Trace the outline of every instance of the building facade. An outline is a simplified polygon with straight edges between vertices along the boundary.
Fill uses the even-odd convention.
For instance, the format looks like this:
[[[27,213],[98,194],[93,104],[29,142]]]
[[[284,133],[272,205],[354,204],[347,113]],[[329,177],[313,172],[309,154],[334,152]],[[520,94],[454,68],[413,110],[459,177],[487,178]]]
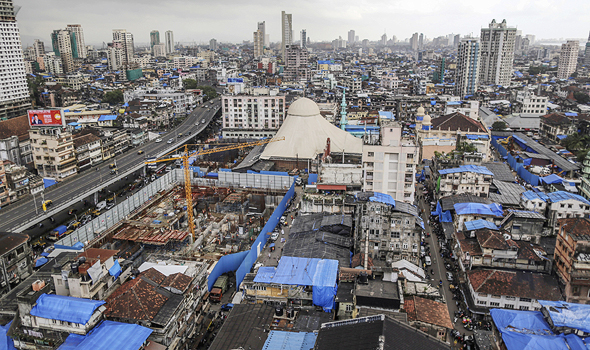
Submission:
[[[165,32],[165,44],[166,54],[169,54],[174,52],[174,40],[173,31],[169,30]]]
[[[60,181],[77,173],[77,162],[71,133],[67,132],[60,128],[44,128],[30,129],[29,134],[31,142],[34,165],[40,176],[53,178]]]
[[[499,24],[494,20],[490,23],[488,28],[482,28],[480,37],[481,51],[479,82],[481,84],[491,84],[505,86],[509,86],[513,71],[514,51],[515,46],[516,28],[508,27],[505,19]]]
[[[559,59],[557,77],[559,79],[566,79],[572,75],[576,70],[578,57],[579,47],[579,41],[572,41],[568,40],[566,43],[562,44]]]
[[[544,96],[537,96],[531,91],[518,91],[516,98],[516,102],[520,104],[520,113],[527,114],[532,114],[539,117],[546,114],[547,110],[548,97]]]
[[[480,46],[478,40],[473,38],[465,38],[459,43],[458,52],[458,59],[455,82],[456,80],[455,91],[456,95],[460,96],[461,98],[475,93],[478,87],[479,75]]]
[[[67,30],[54,30],[52,34],[52,38],[53,50],[56,56],[60,57],[62,62],[62,68],[64,73],[69,73],[75,70],[73,57],[72,42],[76,43],[75,42],[75,34],[74,34]]]
[[[223,121],[222,128],[222,136],[225,138],[251,138],[272,137],[281,126],[285,117],[285,96],[264,96],[242,95],[230,96],[224,95],[222,98],[222,117]]]
[[[281,54],[284,60],[285,55],[287,46],[293,44],[292,21],[292,14],[288,14],[283,11],[281,13],[281,26],[282,32],[281,39],[282,37],[281,46]]]
[[[85,45],[84,35],[83,30],[81,25],[77,24],[69,24],[66,28],[69,32],[74,34],[73,38],[73,42],[75,45],[75,50],[72,50],[74,54],[73,57],[83,59],[87,57],[87,49]]]
[[[556,270],[561,283],[565,286],[564,291],[567,302],[573,302],[577,303],[588,304],[590,300],[590,285],[587,281],[590,274],[590,220],[587,218],[560,219],[557,234],[557,240],[554,257]]]

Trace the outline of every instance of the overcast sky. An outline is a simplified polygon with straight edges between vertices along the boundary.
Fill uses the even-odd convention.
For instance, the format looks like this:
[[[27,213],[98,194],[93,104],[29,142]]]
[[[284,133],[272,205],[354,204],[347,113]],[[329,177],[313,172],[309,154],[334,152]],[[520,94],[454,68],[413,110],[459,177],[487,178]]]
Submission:
[[[281,10],[293,14],[293,36],[298,39],[300,30],[305,28],[312,41],[332,40],[340,36],[346,40],[348,30],[354,29],[360,39],[378,40],[385,31],[389,39],[393,34],[400,40],[410,37],[415,32],[423,33],[429,38],[453,33],[464,35],[479,35],[480,27],[487,26],[494,17],[499,22],[505,18],[509,26],[515,26],[525,34],[533,34],[538,38],[587,38],[590,27],[590,0],[344,0],[299,0],[295,1],[269,0],[248,1],[244,0],[183,0],[14,0],[15,5],[22,6],[17,18],[24,46],[30,45],[36,37],[46,43],[46,49],[50,49],[50,34],[53,29],[65,28],[66,24],[82,24],[86,43],[98,45],[112,40],[112,29],[126,29],[133,34],[137,44],[149,42],[149,31],[159,29],[162,42],[166,30],[173,30],[176,43],[206,43],[212,38],[225,42],[240,42],[251,39],[258,21],[266,21],[266,31],[272,42],[279,41],[281,34]]]

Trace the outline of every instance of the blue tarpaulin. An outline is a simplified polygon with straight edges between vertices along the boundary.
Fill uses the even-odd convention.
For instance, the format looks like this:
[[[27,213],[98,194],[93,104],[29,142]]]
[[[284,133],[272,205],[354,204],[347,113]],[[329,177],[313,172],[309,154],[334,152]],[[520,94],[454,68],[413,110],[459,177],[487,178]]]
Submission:
[[[560,140],[564,140],[563,139],[567,138],[567,135],[560,134],[558,135],[555,136]]]
[[[106,303],[104,301],[78,298],[74,297],[57,295],[42,294],[37,300],[36,304],[30,312],[31,315],[45,318],[81,324],[86,324],[90,319],[96,308]]]
[[[471,172],[476,173],[493,176],[493,174],[490,170],[483,166],[471,165],[463,165],[457,168],[443,169],[438,171],[440,175],[447,174],[465,172]]]
[[[559,202],[565,200],[569,200],[571,199],[579,201],[587,205],[590,205],[590,201],[579,195],[572,193],[564,191],[555,191],[557,192],[552,192],[547,194],[548,199],[552,202]]]
[[[110,121],[115,120],[117,119],[117,115],[103,115],[99,117],[98,121]]]
[[[237,270],[245,258],[249,251],[244,251],[236,253],[225,255],[221,257],[211,272],[208,277],[208,289],[210,292],[212,288],[219,276],[223,274],[228,272]]]
[[[47,188],[56,184],[57,184],[57,181],[55,179],[49,178],[43,178],[44,186],[44,188]]]
[[[544,177],[540,177],[541,182],[543,182],[547,184],[561,183],[563,182],[563,178],[555,174],[552,174]]]
[[[39,267],[42,266],[48,262],[48,259],[44,257],[40,257],[42,258],[37,259],[35,263],[35,267]]]
[[[272,274],[270,269],[265,269],[254,278],[254,282],[290,285],[309,286],[313,286],[313,303],[324,308],[324,310],[330,310],[334,307],[335,297],[337,290],[338,261],[329,259],[305,258],[282,256],[276,270]]]
[[[308,181],[308,185],[312,185],[316,183],[317,183],[318,175],[319,174],[309,174]]]
[[[590,305],[574,303],[570,303],[563,301],[553,301],[539,300],[538,302],[544,307],[546,308],[553,323],[557,327],[566,327],[581,330],[586,333],[590,333],[590,320],[588,317],[590,314]]]
[[[151,329],[135,324],[122,323],[106,320],[102,322],[89,333],[85,336],[71,333],[64,343],[57,349],[62,350],[109,350],[113,349],[122,350],[135,350],[140,349],[153,331]]]
[[[503,212],[501,204],[495,203],[488,204],[478,203],[457,203],[453,205],[457,215],[467,215],[471,214],[482,215],[488,215],[501,217],[503,216]]]
[[[466,230],[469,231],[483,229],[485,228],[493,230],[499,230],[497,226],[493,223],[489,221],[482,219],[477,219],[479,220],[469,221],[464,223],[465,227]]]
[[[372,202],[377,202],[390,205],[394,207],[395,207],[395,201],[391,196],[383,193],[375,192],[374,191],[374,195],[368,199]]]
[[[15,349],[13,340],[7,335],[7,331],[8,331],[11,325],[12,321],[11,321],[4,326],[0,326],[0,350],[17,350]]]
[[[113,265],[109,270],[109,274],[114,277],[114,279],[118,278],[118,277],[121,273],[122,272],[121,267],[118,261],[119,260],[114,260],[114,264]]]
[[[317,333],[311,332],[299,332],[281,331],[271,330],[261,350],[277,350],[300,349],[313,349],[317,338]]]
[[[442,208],[440,202],[437,202],[436,212],[431,212],[431,215],[440,217],[439,218],[439,222],[452,222],[452,215],[449,210],[445,211],[442,211]]]

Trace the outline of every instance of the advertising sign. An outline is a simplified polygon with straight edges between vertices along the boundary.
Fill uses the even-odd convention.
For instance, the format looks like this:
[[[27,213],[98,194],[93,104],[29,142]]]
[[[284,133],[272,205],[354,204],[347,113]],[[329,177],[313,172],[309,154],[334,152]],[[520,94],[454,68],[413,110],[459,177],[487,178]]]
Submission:
[[[61,110],[28,110],[29,123],[31,127],[44,126],[48,126],[59,127],[64,126],[64,122],[65,120],[62,114]]]

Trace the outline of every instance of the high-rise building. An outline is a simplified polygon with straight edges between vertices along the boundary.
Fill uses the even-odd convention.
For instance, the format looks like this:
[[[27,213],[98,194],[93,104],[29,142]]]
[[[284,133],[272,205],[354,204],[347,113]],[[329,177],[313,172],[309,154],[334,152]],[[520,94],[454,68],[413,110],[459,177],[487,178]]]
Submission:
[[[287,14],[282,10],[281,15],[282,32],[281,53],[283,58],[286,62],[285,55],[286,47],[292,44],[293,40],[292,25],[292,14]]]
[[[576,71],[577,63],[579,48],[579,41],[567,41],[566,43],[562,44],[559,59],[557,77],[559,79],[567,79],[570,75]]]
[[[218,50],[217,49],[217,40],[215,39],[211,39],[209,45],[209,50],[214,51]]]
[[[173,53],[175,49],[173,31],[169,30],[165,32],[165,44],[166,54],[168,54]]]
[[[509,85],[512,76],[516,33],[516,28],[512,27],[508,27],[505,19],[501,23],[497,23],[493,19],[488,28],[481,28],[480,45],[480,55],[479,84],[491,84],[505,86]]]
[[[261,57],[263,54],[264,35],[262,31],[259,29],[253,33],[254,53],[254,57],[257,58]]]
[[[122,58],[122,65],[129,65],[133,61],[134,53],[134,42],[133,35],[124,29],[114,29],[113,32],[113,46],[116,46],[123,50],[121,58]]]
[[[35,57],[42,57],[45,53],[44,43],[38,39],[35,39],[33,46]]]
[[[54,30],[51,35],[53,48],[55,55],[61,58],[63,71],[65,73],[69,73],[75,70],[74,65],[72,47],[72,42],[76,43],[72,38],[75,34],[67,30],[63,30]]]
[[[159,31],[157,30],[152,30],[150,33],[150,48],[153,48],[154,45],[156,45],[160,44],[160,40]]]
[[[23,53],[20,35],[12,0],[0,0],[0,26],[3,34],[0,38],[0,60],[2,63],[0,66],[0,84],[2,88],[0,91],[0,119],[8,119],[26,114],[26,110],[31,107],[29,90],[27,85],[25,67],[23,57]]]
[[[453,41],[453,45],[454,47],[458,47],[458,46],[460,42],[461,38],[460,34],[456,34],[458,35],[455,35]]]
[[[458,48],[457,65],[455,81],[455,94],[462,98],[467,95],[474,94],[477,88],[479,76],[479,64],[480,52],[478,40],[473,38],[465,38],[460,41]]]
[[[423,49],[424,47],[424,34],[422,33],[420,33],[418,41],[418,47],[419,49]]]
[[[81,25],[77,24],[70,24],[66,26],[66,30],[70,31],[73,35],[71,35],[72,43],[72,52],[74,58],[79,58],[83,59],[87,57],[87,50],[85,44],[84,33]]]
[[[166,48],[165,44],[161,43],[153,46],[152,50],[153,54],[153,57],[166,57]]]
[[[411,38],[410,41],[411,49],[415,51],[416,50],[418,49],[418,37],[419,37],[418,33],[414,33]]]
[[[301,48],[306,49],[307,47],[307,38],[306,31],[304,28],[301,32],[301,45],[300,43]]]
[[[381,36],[381,40],[380,42],[381,46],[386,46],[387,42],[387,35],[385,33]]]
[[[266,48],[270,45],[266,42],[266,34],[265,21],[261,21],[263,22],[258,22],[257,27],[258,25],[258,31],[259,29],[262,33],[262,44],[264,48]]]
[[[355,31],[353,30],[349,30],[348,35],[348,44],[350,45],[354,44],[355,40]]]
[[[285,62],[286,64],[284,72],[284,80],[292,82],[306,82],[310,80],[311,76],[311,70],[308,65],[309,61],[309,54],[307,50],[302,48],[298,45],[289,45],[286,50]],[[344,43],[346,42],[342,40]]]
[[[590,35],[589,33],[589,37],[587,42],[585,46],[584,59],[584,64],[589,65],[590,63]]]

